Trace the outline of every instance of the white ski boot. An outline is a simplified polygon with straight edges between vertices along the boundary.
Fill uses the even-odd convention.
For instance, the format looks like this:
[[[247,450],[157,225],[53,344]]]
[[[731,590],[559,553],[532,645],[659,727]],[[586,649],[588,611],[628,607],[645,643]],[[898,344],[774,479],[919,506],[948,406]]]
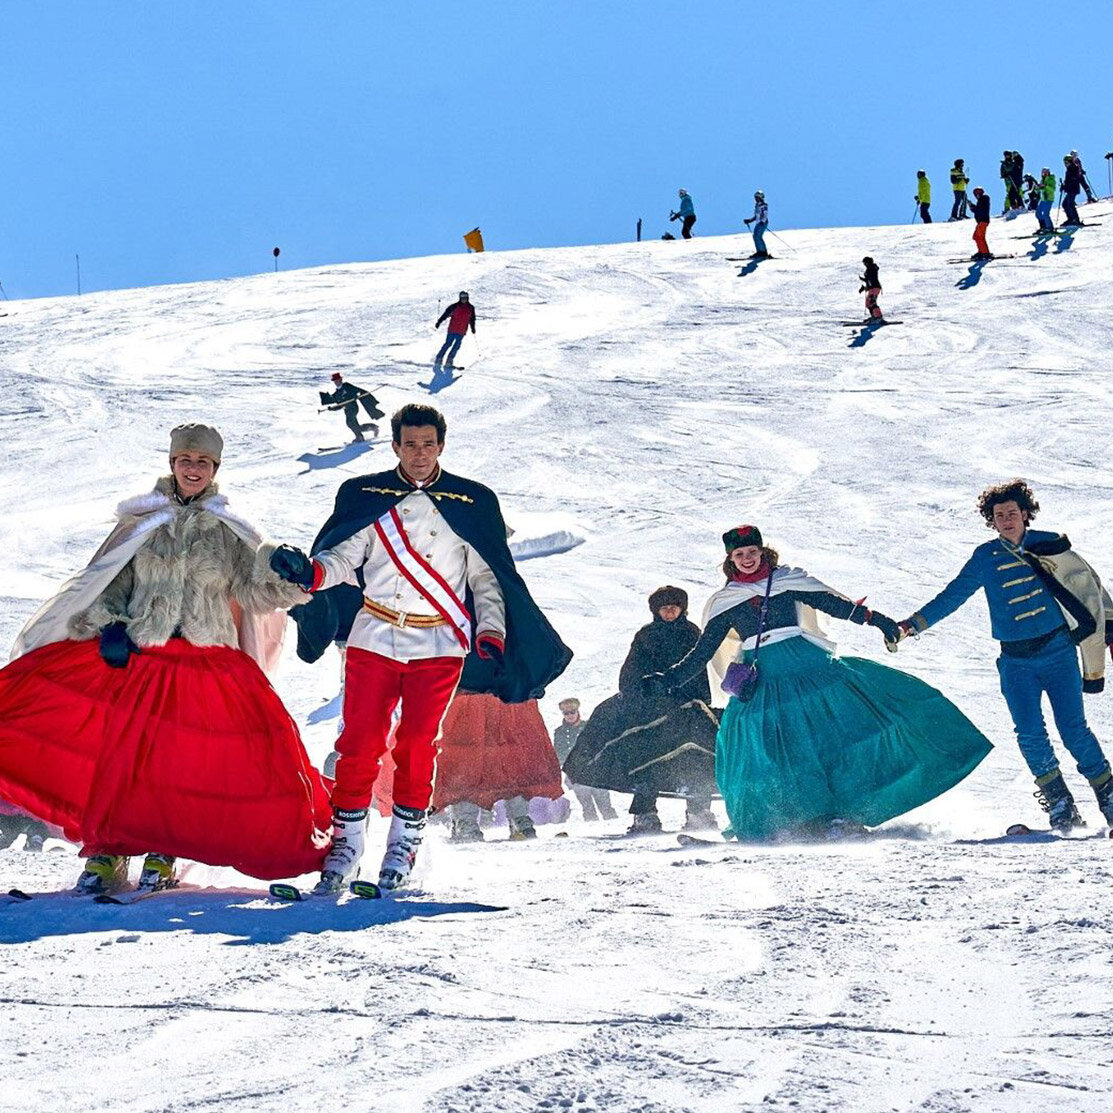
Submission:
[[[406,884],[412,870],[423,839],[426,816],[424,809],[410,808],[395,804],[387,837],[387,845],[380,869],[378,883],[381,890],[385,891],[398,889]]]
[[[313,890],[315,896],[330,895],[342,891],[350,881],[358,876],[360,860],[364,851],[367,819],[367,808],[349,811],[334,810],[332,844],[323,862],[321,878]]]

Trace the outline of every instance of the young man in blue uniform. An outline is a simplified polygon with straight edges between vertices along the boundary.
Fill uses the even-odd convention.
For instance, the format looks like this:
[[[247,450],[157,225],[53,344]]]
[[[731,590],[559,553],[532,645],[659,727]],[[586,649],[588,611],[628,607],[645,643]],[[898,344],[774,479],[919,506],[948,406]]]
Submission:
[[[1036,780],[1038,800],[1048,812],[1052,829],[1067,831],[1082,822],[1051,745],[1040,701],[1046,692],[1062,741],[1093,789],[1105,820],[1113,827],[1113,773],[1085,717],[1082,695],[1103,690],[1105,646],[1113,641],[1113,603],[1092,568],[1071,549],[1067,536],[1029,528],[1040,507],[1026,481],[1016,479],[984,490],[978,501],[979,511],[998,537],[977,547],[957,576],[933,599],[900,625],[903,635],[920,633],[954,612],[980,588],[986,591],[993,635],[1001,644],[997,663],[1002,691],[1012,717],[1021,753]],[[1076,646],[1081,649],[1084,668],[1080,671]]]

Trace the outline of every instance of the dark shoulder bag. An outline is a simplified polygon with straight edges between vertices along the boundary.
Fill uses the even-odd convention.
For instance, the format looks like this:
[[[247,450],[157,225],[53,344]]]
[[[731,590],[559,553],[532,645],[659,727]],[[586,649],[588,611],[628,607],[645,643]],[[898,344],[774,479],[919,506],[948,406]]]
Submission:
[[[773,574],[772,569],[767,578],[767,584],[761,608],[753,656],[749,661],[735,661],[728,666],[721,685],[725,692],[743,702],[749,702],[755,693],[759,677],[757,659],[769,603]]]

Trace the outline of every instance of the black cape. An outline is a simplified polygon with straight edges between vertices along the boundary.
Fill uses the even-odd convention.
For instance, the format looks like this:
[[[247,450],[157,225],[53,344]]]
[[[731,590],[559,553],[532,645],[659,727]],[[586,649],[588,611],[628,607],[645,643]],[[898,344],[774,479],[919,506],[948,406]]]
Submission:
[[[467,690],[489,692],[510,704],[543,697],[545,688],[564,671],[573,656],[532,598],[516,568],[506,540],[506,528],[496,494],[484,485],[440,470],[438,477],[424,488],[452,530],[475,548],[492,570],[500,586],[505,604],[507,630],[504,665],[481,661],[473,654]],[[397,469],[348,480],[339,487],[333,512],[318,533],[311,550],[313,554],[329,549],[371,524],[416,489]],[[304,661],[316,661],[333,641],[346,639],[363,600],[362,588],[347,584],[316,593],[311,601],[289,611],[298,626],[298,654]],[[474,604],[469,590],[464,602],[475,620]]]

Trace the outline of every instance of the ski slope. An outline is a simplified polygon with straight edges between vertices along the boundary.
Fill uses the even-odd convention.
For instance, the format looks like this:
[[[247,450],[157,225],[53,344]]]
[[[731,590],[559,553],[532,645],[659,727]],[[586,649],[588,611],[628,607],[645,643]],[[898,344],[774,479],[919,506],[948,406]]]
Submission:
[[[325,452],[348,439],[341,416],[317,413],[317,393],[336,370],[379,395],[386,410],[427,395],[438,311],[464,287],[477,305],[479,334],[461,349],[462,377],[432,399],[449,417],[445,465],[499,491],[528,582],[577,657],[542,703],[551,726],[566,694],[590,707],[612,692],[631,634],[648,619],[645,596],[666,581],[688,589],[695,617],[720,581],[721,531],[755,521],[783,558],[900,619],[936,592],[986,534],[972,508],[981,487],[1019,473],[1037,487],[1043,527],[1065,531],[1106,577],[1113,577],[1113,409],[1107,397],[1113,369],[1113,203],[1082,207],[1093,226],[1033,247],[1031,215],[991,224],[990,246],[1017,259],[949,264],[972,251],[972,223],[782,232],[757,267],[724,261],[751,252],[749,236],[407,260],[12,304],[0,326],[0,428],[3,432],[0,643],[100,544],[119,499],[146,490],[164,467],[169,428],[185,419],[215,422],[227,440],[220,480],[236,509],[274,538],[308,546],[342,480],[393,462],[388,443]],[[317,1110],[330,1104],[395,1113],[766,1111],[1097,1112],[1111,1103],[1113,855],[1088,788],[1068,769],[1092,837],[1019,843],[999,839],[1009,822],[1040,820],[998,688],[987,614],[980,598],[889,660],[875,631],[832,622],[841,650],[898,665],[945,690],[998,748],[958,789],[858,844],[680,847],[670,835],[634,842],[606,838],[626,825],[543,827],[538,842],[452,847],[434,827],[416,895],[380,904],[270,906],[259,883],[227,871],[192,866],[185,880],[198,887],[122,909],[56,897],[0,907],[0,1111]],[[289,652],[277,685],[319,761],[336,735],[338,659],[305,666]],[[0,852],[3,888],[64,889],[80,869],[72,849]],[[885,315],[904,323],[868,332],[841,324],[863,316],[857,278],[866,253],[880,264]],[[1113,694],[1086,698],[1092,724],[1113,755]],[[680,826],[680,806],[664,803],[665,828]]]

